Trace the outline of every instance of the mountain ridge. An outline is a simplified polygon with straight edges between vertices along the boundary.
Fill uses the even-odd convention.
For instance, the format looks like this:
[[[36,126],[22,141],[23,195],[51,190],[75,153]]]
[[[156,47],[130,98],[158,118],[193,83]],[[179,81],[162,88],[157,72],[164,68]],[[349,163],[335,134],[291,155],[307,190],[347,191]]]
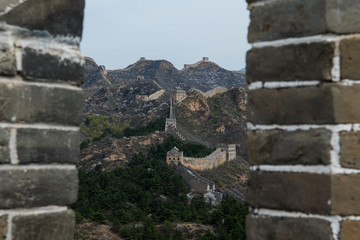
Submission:
[[[89,57],[85,57],[85,78],[86,80],[82,87],[87,88],[98,85],[97,83],[116,84],[121,84],[130,83],[140,79],[155,81],[162,88],[169,90],[180,87],[186,90],[193,88],[195,88],[205,92],[217,87],[225,87],[229,89],[233,87],[240,87],[247,88],[247,86],[244,74],[238,71],[229,71],[210,61],[206,58],[194,64],[185,64],[183,69],[179,70],[170,62],[166,60],[148,60],[144,58],[141,58],[134,63],[123,69],[108,70],[102,65],[98,65],[95,60]],[[99,81],[93,81],[94,78]]]

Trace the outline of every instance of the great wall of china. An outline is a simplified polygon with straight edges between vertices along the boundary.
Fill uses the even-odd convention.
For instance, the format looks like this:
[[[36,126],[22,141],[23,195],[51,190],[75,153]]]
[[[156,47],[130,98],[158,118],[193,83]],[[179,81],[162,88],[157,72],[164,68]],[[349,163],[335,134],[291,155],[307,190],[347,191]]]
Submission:
[[[207,180],[201,177],[192,170],[202,171],[215,168],[224,163],[236,159],[236,144],[220,144],[216,146],[216,150],[206,157],[201,158],[185,157],[182,151],[175,147],[167,153],[166,160],[167,164],[173,167],[183,178],[186,184],[195,192],[201,194],[213,204],[219,203],[222,199],[223,194],[215,189],[215,183]],[[191,140],[185,138],[177,128],[176,126],[175,105],[180,102],[186,99],[186,92],[177,87],[171,96],[169,103],[169,118],[166,118],[165,129],[166,133],[183,142],[191,142]],[[243,196],[237,197],[238,194],[233,194],[231,191],[226,194],[235,195],[238,200],[244,201]]]

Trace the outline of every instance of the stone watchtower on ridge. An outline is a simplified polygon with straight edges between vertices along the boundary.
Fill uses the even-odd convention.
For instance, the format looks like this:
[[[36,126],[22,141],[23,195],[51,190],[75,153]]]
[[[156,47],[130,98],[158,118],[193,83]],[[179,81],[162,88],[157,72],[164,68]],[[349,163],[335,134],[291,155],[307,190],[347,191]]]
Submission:
[[[169,118],[166,118],[165,128],[165,132],[167,132],[170,126],[171,127],[172,127],[176,129],[176,124],[175,111],[173,103],[173,100],[170,96],[170,109]]]
[[[180,87],[176,87],[174,92],[173,96],[175,103],[177,103],[185,99],[186,97],[186,92],[182,89]]]

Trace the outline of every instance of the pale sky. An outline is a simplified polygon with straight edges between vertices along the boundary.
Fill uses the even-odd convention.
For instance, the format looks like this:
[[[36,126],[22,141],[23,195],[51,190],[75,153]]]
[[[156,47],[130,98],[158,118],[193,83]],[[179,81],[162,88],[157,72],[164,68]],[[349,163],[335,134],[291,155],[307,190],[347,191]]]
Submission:
[[[180,70],[184,64],[194,63],[206,57],[229,70],[239,70],[245,67],[245,55],[250,46],[247,42],[247,30],[249,23],[249,12],[246,8],[246,0],[86,0],[84,29],[81,47],[84,55],[94,58],[98,64],[105,65],[107,69],[115,69],[124,68],[133,63],[142,57],[152,60],[164,59],[170,61]]]

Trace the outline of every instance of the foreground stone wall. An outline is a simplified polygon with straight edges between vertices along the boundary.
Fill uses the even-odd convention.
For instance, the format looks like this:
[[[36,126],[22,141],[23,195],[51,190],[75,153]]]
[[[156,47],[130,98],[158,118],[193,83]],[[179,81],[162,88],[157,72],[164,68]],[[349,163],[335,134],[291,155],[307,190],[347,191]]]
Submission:
[[[288,240],[298,239],[341,240],[359,239],[360,219],[360,166],[359,162],[360,136],[360,71],[359,67],[360,57],[360,7],[360,1],[314,0],[248,0],[251,13],[251,23],[249,29],[249,40],[252,44],[252,48],[247,55],[247,79],[249,83],[248,106],[249,149],[251,166],[249,187],[247,199],[252,209],[247,219],[247,234],[249,240],[263,240],[267,239]]]
[[[82,103],[82,93],[79,86],[83,80],[83,70],[84,60],[79,50],[79,43],[81,38],[84,1],[56,0],[1,0],[0,5],[0,239],[14,240],[27,239],[46,239],[59,240],[72,239],[74,230],[74,214],[67,206],[75,202],[77,198],[78,183],[77,172],[75,165],[79,157],[79,136],[78,119]]]

